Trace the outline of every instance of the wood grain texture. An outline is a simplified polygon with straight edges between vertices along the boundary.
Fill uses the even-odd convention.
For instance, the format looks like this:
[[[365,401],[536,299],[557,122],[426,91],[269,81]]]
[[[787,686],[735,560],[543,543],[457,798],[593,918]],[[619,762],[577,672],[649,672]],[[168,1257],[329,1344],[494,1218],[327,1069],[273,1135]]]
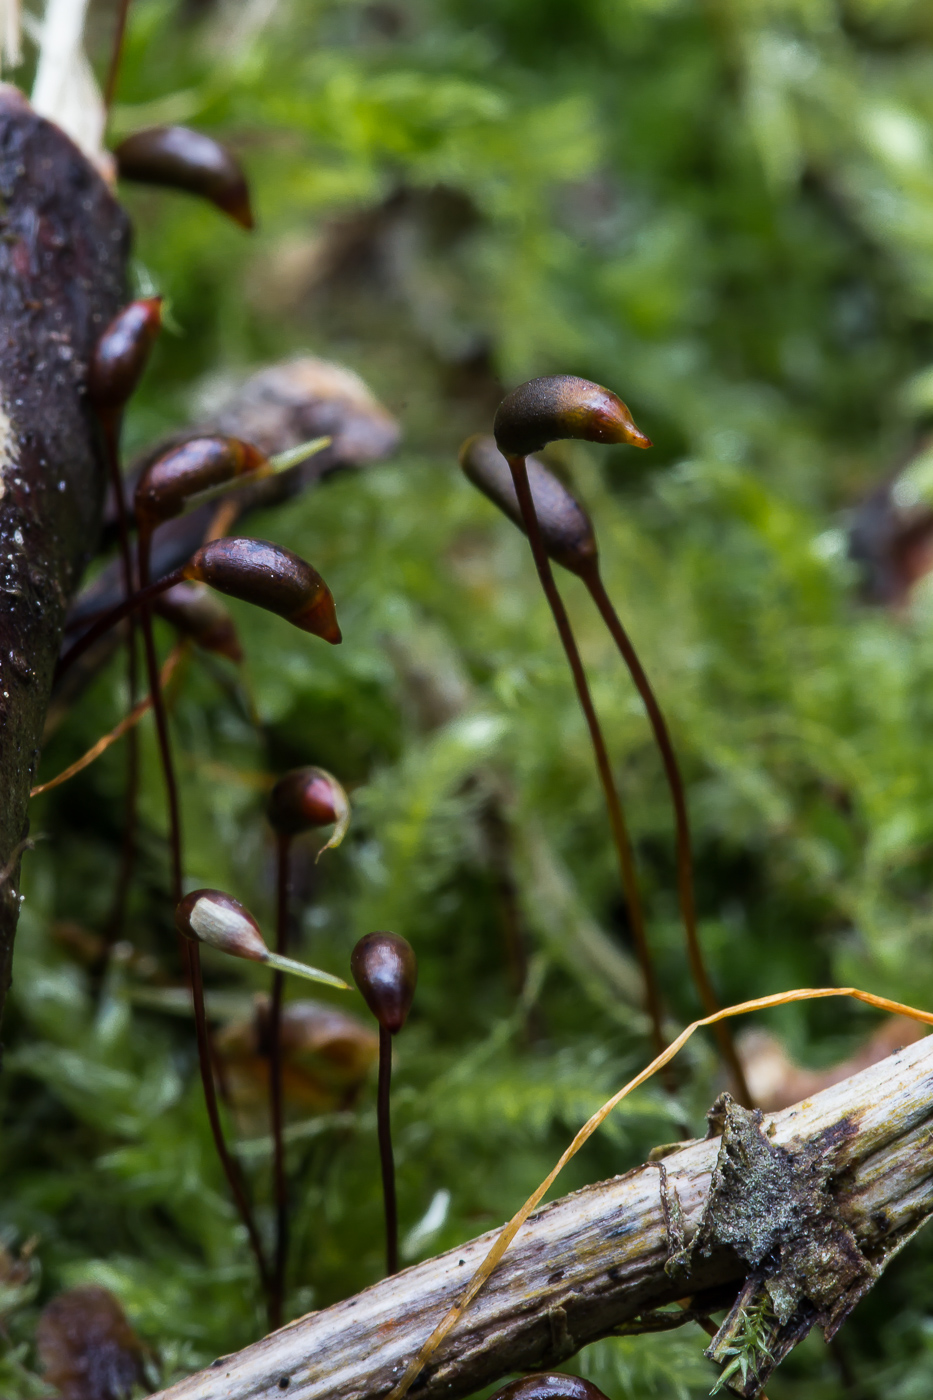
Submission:
[[[94,423],[84,397],[85,363],[98,336],[126,298],[125,272],[129,248],[129,223],[98,174],[61,130],[36,115],[16,89],[0,84],[0,595],[0,867],[6,868],[26,832],[28,802],[66,608],[98,534],[106,475]],[[13,940],[19,909],[17,859],[0,889],[0,1012],[9,982]]]
[[[420,1400],[454,1400],[514,1372],[556,1366],[580,1348],[626,1324],[644,1331],[658,1322],[645,1314],[691,1293],[731,1302],[749,1270],[725,1248],[696,1261],[688,1278],[672,1281],[664,1272],[672,1247],[661,1191],[662,1174],[680,1202],[688,1241],[697,1229],[719,1153],[719,1137],[684,1144],[657,1161],[562,1198],[531,1216],[492,1277],[410,1392]],[[358,1400],[385,1395],[475,1271],[497,1234],[494,1230],[453,1251],[413,1267],[321,1312],[313,1313],[160,1394],[159,1400],[273,1400]],[[830,1166],[829,1191],[877,1277],[893,1254],[925,1222],[933,1208],[933,1038],[927,1038],[793,1108],[763,1118],[767,1139],[794,1152],[813,1146]]]

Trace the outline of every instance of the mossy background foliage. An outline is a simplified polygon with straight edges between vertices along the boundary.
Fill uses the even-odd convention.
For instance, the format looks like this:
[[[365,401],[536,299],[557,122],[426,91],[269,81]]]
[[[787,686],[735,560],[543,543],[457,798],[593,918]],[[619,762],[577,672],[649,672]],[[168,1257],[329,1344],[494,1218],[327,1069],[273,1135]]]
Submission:
[[[157,121],[185,121],[230,141],[249,171],[260,228],[251,239],[201,202],[131,186],[121,190],[136,224],[139,285],[165,292],[179,333],[164,334],[127,424],[131,450],[188,421],[224,382],[302,349],[355,367],[403,423],[403,446],[390,462],[335,479],[247,527],[303,553],[334,590],[345,641],[334,650],[244,606],[234,609],[248,657],[242,678],[193,656],[174,702],[190,885],[222,886],[272,921],[272,843],[262,812],[268,777],[295,763],[322,763],[349,788],[355,814],[348,841],[313,867],[313,842],[299,854],[300,955],[341,973],[361,932],[392,927],[415,945],[422,973],[410,1025],[396,1043],[395,1122],[405,1259],[429,1256],[504,1220],[544,1174],[576,1126],[651,1053],[607,829],[583,724],[523,538],[460,478],[455,451],[466,433],[487,429],[502,389],[533,374],[573,371],[617,389],[656,445],[650,453],[562,445],[552,457],[594,513],[608,582],[668,713],[689,783],[703,937],[721,996],[729,1002],[805,984],[850,983],[933,1006],[929,881],[933,867],[933,595],[923,583],[901,614],[864,606],[846,552],[846,512],[915,448],[933,406],[933,14],[925,0],[368,0],[133,0],[114,135]],[[91,1280],[112,1288],[157,1356],[164,1382],[260,1335],[265,1321],[248,1254],[212,1151],[196,1072],[193,1029],[170,994],[180,983],[168,902],[163,793],[151,730],[144,724],[143,855],[124,940],[102,965],[79,951],[106,926],[121,843],[123,759],[118,746],[74,781],[35,803],[33,830],[46,836],[28,856],[0,1092],[0,1232],[12,1252],[32,1241],[32,1280],[0,1295],[0,1393],[43,1396],[31,1341],[40,1305],[59,1288]],[[330,1304],[381,1275],[381,1210],[371,1081],[351,1108],[297,1117],[290,1130],[295,1216],[289,1315]],[[672,1027],[697,1014],[676,913],[670,806],[642,709],[580,586],[563,577],[627,803]],[[933,1388],[933,1239],[927,1231],[899,1258],[832,1351],[812,1337],[768,1384],[772,1400],[927,1396]],[[633,1096],[565,1174],[563,1190],[633,1166],[656,1143],[697,1132],[721,1082],[711,1043],[694,1041],[673,1099],[656,1086]],[[716,1379],[693,1330],[592,1346],[573,1363],[618,1399],[703,1396]],[[804,1064],[825,1065],[848,1054],[877,1022],[865,1009],[835,1003],[790,1008],[766,1020]],[[116,662],[84,696],[42,756],[46,778],[72,760],[122,714],[124,668]],[[523,997],[514,994],[504,934],[502,820],[530,961]],[[212,958],[205,965],[215,1014],[243,1013],[265,976]],[[269,1230],[268,1151],[260,1126],[240,1149]],[[104,70],[111,14],[94,13],[95,62]]]

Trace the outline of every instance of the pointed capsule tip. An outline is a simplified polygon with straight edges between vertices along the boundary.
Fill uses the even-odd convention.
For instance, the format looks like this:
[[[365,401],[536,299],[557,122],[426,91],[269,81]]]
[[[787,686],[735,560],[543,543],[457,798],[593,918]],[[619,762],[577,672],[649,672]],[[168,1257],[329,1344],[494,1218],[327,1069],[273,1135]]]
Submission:
[[[255,228],[255,219],[247,196],[242,201],[238,201],[235,205],[228,207],[226,211],[234,221],[238,223],[245,231],[252,232]]]
[[[301,629],[317,636],[333,645],[342,643],[342,633],[337,619],[334,599],[326,587],[311,603],[289,618],[292,623]]]

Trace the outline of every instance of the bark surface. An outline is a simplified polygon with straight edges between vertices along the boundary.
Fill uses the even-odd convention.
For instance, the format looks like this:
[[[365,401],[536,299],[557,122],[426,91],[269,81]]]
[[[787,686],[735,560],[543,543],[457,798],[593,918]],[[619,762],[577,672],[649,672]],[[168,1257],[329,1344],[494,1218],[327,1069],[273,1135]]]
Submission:
[[[29,796],[67,606],[98,534],[105,486],[105,470],[94,423],[84,397],[85,363],[98,335],[127,298],[125,277],[130,237],[128,220],[95,170],[58,128],[36,115],[16,89],[0,84],[0,593],[0,875],[0,1014],[9,984],[12,949],[18,913],[19,850],[27,833]]]
[[[773,1349],[778,1359],[817,1322],[832,1330],[879,1277],[884,1265],[933,1212],[933,1038],[929,1037],[803,1103],[755,1122],[744,1110],[726,1116],[726,1134],[681,1145],[625,1175],[578,1191],[531,1215],[492,1277],[409,1392],[419,1400],[455,1400],[514,1372],[556,1367],[585,1344],[618,1330],[644,1331],[675,1326],[691,1317],[671,1304],[693,1294],[693,1314],[733,1308],[722,1329],[735,1328],[734,1303],[769,1280],[793,1299],[786,1326],[774,1318]],[[160,1394],[160,1400],[272,1400],[286,1393],[294,1400],[374,1400],[385,1396],[467,1283],[498,1233],[493,1231],[320,1312],[311,1314]],[[800,1257],[816,1245],[826,1255],[809,1275]],[[758,1394],[768,1368],[753,1369],[745,1394]],[[800,1190],[810,1203],[824,1192],[816,1210],[796,1210]],[[735,1164],[758,1154],[745,1171],[733,1182]],[[749,1237],[755,1241],[759,1264],[749,1263]],[[827,1278],[835,1281],[834,1297],[827,1294]]]

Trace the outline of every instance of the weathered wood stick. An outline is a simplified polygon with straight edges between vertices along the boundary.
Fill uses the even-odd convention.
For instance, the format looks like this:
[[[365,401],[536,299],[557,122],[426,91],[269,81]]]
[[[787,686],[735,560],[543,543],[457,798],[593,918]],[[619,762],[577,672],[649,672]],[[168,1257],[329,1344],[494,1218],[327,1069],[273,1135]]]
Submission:
[[[635,1331],[673,1325],[684,1315],[656,1311],[690,1295],[695,1309],[728,1307],[743,1286],[766,1274],[777,1298],[799,1294],[777,1349],[786,1351],[817,1321],[832,1330],[933,1210],[933,1039],[928,1037],[797,1106],[763,1118],[760,1130],[745,1110],[727,1109],[724,1135],[676,1147],[655,1161],[561,1199],[531,1215],[492,1277],[410,1392],[420,1400],[455,1400],[513,1372],[556,1366],[585,1344],[618,1330]],[[442,1256],[419,1264],[321,1312],[313,1313],[161,1393],[160,1400],[273,1400],[361,1400],[384,1396],[476,1269],[496,1235],[494,1230]],[[801,1259],[809,1248],[819,1267],[809,1276]],[[758,1393],[767,1373],[765,1368],[745,1393]],[[797,1215],[804,1219],[806,1237],[794,1233]],[[764,1249],[758,1268],[750,1259]]]
[[[0,558],[0,792],[0,867],[7,867],[26,833],[27,808],[66,608],[99,532],[106,474],[96,426],[83,392],[87,358],[98,336],[126,298],[125,274],[129,250],[129,222],[96,171],[60,129],[36,115],[18,91],[0,83]],[[19,910],[17,859],[0,886],[0,1010],[9,980],[13,938]]]

